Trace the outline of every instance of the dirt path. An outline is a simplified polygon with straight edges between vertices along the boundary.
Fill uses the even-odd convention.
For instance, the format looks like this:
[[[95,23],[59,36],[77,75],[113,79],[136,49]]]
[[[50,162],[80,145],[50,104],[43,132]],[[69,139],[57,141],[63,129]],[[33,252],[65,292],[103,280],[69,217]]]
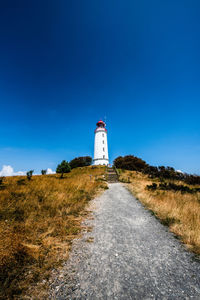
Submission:
[[[75,241],[70,258],[61,271],[54,272],[50,292],[50,299],[127,299],[200,299],[200,264],[193,254],[187,252],[177,239],[169,232],[167,228],[161,224],[147,211],[143,207],[129,192],[122,184],[119,183],[109,184],[109,189],[100,197],[93,201],[94,211],[93,213],[94,219],[87,220],[87,225],[94,226],[92,232],[87,233],[79,240]]]

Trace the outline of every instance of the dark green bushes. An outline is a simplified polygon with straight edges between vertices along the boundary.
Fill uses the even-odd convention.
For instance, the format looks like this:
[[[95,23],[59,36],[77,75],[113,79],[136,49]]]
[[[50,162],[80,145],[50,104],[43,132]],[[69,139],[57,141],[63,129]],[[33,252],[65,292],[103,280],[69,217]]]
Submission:
[[[130,155],[122,157],[122,156],[117,157],[114,161],[114,166],[119,169],[126,170],[138,171],[148,175],[151,178],[159,178],[161,182],[162,181],[166,179],[169,180],[176,180],[185,182],[186,184],[195,185],[200,185],[200,176],[196,175],[193,175],[176,171],[173,167],[157,166],[159,167],[149,165],[143,160],[134,156]]]
[[[194,175],[190,175],[186,174],[185,177],[185,181],[187,184],[196,185],[200,185],[200,176]]]
[[[69,173],[71,170],[71,168],[68,162],[64,160],[57,166],[56,173],[60,173],[61,174],[61,178],[63,178],[63,174],[65,173]]]
[[[155,183],[151,184],[153,185],[148,185],[145,187],[149,190],[153,190],[152,191],[157,189],[162,190],[173,191],[175,192],[180,191],[182,193],[193,193],[200,192],[200,188],[191,188],[187,186],[183,185],[179,185],[172,183],[161,183],[158,185]]]
[[[148,185],[145,187],[149,190],[156,190],[158,186],[157,185],[156,183],[151,184],[153,185]]]
[[[136,157],[132,155],[128,155],[123,157],[121,156],[117,157],[114,161],[114,165],[116,168],[128,170],[137,171],[143,171],[147,165],[146,162],[141,159]]]
[[[71,169],[79,167],[90,166],[92,163],[92,157],[88,156],[83,156],[85,157],[79,157],[75,158],[69,162],[69,164],[71,168]]]
[[[4,177],[0,177],[0,185],[2,185]]]
[[[42,175],[46,175],[47,171],[46,168],[45,170],[41,170],[41,173]]]
[[[34,170],[31,170],[26,173],[28,181],[29,180],[31,180]]]
[[[177,172],[174,168],[170,167],[158,166],[160,167],[147,166],[143,171],[144,174],[148,174],[150,178],[158,178],[161,180],[166,179],[173,180],[177,180],[185,182],[186,184],[195,185],[200,185],[200,176],[196,175],[193,175],[185,173]]]

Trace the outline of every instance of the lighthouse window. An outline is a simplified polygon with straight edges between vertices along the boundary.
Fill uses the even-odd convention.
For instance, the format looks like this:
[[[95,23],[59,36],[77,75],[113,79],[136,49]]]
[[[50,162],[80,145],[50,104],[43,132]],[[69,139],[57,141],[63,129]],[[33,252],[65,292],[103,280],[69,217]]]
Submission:
[[[102,133],[103,138],[104,137],[104,133]]]
[[[105,155],[103,155],[104,160],[105,159]]]
[[[104,145],[104,141],[103,139],[103,143]]]
[[[103,148],[103,151],[105,151],[105,148]]]

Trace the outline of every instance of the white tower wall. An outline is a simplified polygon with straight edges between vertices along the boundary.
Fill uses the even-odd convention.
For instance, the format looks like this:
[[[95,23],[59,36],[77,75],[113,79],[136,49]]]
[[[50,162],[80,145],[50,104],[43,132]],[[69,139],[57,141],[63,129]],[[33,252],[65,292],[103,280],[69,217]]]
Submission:
[[[99,127],[95,130],[95,134],[94,151],[94,161],[93,159],[94,165],[108,165],[109,163],[108,153],[107,134],[107,130],[103,127]]]

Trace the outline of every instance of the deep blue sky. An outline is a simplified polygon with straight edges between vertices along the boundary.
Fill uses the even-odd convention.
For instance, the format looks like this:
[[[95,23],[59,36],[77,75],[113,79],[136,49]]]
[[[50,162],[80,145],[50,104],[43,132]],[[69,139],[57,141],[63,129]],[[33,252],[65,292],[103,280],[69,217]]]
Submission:
[[[112,160],[119,155],[132,154],[140,157],[154,165],[169,165],[187,172],[200,173],[200,17],[200,2],[196,0],[136,0],[114,0],[106,1],[102,0],[78,1],[57,0],[11,1],[0,1],[0,107],[1,111],[0,128],[0,170],[4,164],[11,165],[16,171],[33,169],[37,172],[43,168],[51,168],[55,170],[57,164],[63,159],[69,160],[76,156],[85,155],[93,155],[93,145],[95,124],[101,118],[107,117],[108,138],[110,159]]]

